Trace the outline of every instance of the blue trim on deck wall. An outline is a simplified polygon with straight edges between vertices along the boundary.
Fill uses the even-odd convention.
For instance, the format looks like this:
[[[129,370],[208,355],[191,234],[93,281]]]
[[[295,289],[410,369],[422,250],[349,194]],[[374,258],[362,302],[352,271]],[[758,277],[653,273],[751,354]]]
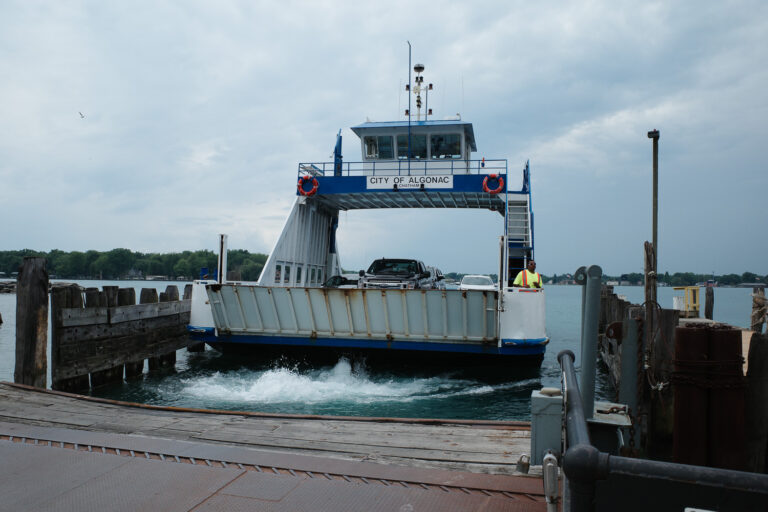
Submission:
[[[509,346],[498,347],[493,345],[429,342],[413,342],[361,339],[325,338],[318,338],[259,335],[229,335],[215,336],[213,328],[199,328],[188,325],[188,331],[193,339],[211,344],[224,343],[251,345],[280,345],[343,348],[380,349],[432,352],[478,354],[506,356],[537,355],[544,354],[546,345],[546,338],[536,343],[536,340],[516,340],[517,344]]]
[[[342,177],[317,177],[318,185],[317,194],[376,193],[388,192],[397,193],[390,189],[366,189],[366,176],[344,176]],[[453,188],[435,188],[425,187],[425,190],[437,192],[483,192],[483,181],[487,174],[453,174]],[[408,188],[401,191],[418,192],[419,189]],[[499,174],[498,176],[503,177],[506,183],[507,179],[507,174]],[[519,191],[508,191],[508,193],[524,193]],[[423,176],[423,174],[414,173],[413,176]],[[450,174],[448,169],[446,175]],[[296,193],[298,196],[298,189]]]

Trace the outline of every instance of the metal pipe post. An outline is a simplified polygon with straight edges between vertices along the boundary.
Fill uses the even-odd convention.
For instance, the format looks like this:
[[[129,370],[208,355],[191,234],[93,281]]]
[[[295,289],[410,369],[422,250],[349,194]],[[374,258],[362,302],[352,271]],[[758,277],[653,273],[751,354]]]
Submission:
[[[563,350],[558,354],[557,359],[561,367],[562,377],[564,385],[564,398],[566,406],[566,430],[567,436],[566,441],[567,447],[574,446],[581,444],[586,445],[590,444],[588,429],[585,419],[584,409],[582,397],[579,392],[574,365],[575,356],[571,350]]]
[[[412,156],[411,149],[411,49],[412,51],[411,43],[407,41],[409,48],[408,80],[408,122],[408,175],[410,175],[411,160]]]
[[[217,272],[218,274],[217,279],[219,284],[225,283],[227,280],[227,243],[228,235],[224,234],[219,234],[219,242],[218,267]]]
[[[653,226],[652,240],[654,254],[653,263],[653,272],[657,275],[657,266],[659,252],[658,251],[658,143],[660,136],[659,130],[653,130],[648,133],[648,138],[653,139]],[[654,301],[656,297],[655,286],[654,288]]]
[[[582,286],[581,314],[580,335],[580,355],[584,355],[584,337],[585,315],[586,293],[586,267],[582,266],[577,269],[574,274],[574,281],[578,284]]]
[[[592,418],[594,410],[594,397],[597,351],[598,327],[599,319],[602,270],[600,266],[593,265],[587,269],[586,296],[583,328],[581,378],[580,387],[584,404],[586,420]]]
[[[638,358],[637,359],[638,335],[638,325],[636,320],[632,319],[623,320],[621,347],[621,374],[619,386],[619,403],[625,404],[629,406],[633,414],[637,414]]]

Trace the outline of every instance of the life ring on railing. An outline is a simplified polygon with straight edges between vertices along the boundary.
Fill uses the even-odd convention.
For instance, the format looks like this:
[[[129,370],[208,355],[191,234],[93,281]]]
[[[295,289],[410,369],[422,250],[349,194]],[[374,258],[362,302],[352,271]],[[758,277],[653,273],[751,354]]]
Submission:
[[[490,174],[484,178],[483,183],[483,188],[484,192],[491,194],[497,194],[503,190],[504,186],[504,180],[502,176],[498,176],[495,174]],[[498,181],[498,186],[494,189],[490,189],[488,186],[489,179]]]
[[[304,196],[308,197],[314,195],[317,191],[319,184],[316,178],[309,175],[304,175],[299,178],[297,186],[299,193]],[[308,191],[304,189],[304,183],[309,182],[310,180],[312,184],[312,188]]]

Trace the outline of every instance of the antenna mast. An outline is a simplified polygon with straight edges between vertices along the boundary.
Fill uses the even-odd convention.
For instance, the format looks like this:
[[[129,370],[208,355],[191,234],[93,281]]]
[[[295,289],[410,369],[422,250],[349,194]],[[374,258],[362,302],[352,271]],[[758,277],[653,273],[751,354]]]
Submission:
[[[433,84],[429,83],[427,87],[423,86],[424,77],[421,75],[425,68],[423,64],[416,64],[413,68],[416,74],[415,80],[415,85],[412,92],[416,95],[417,117],[417,122],[421,120],[421,109],[422,105],[421,92],[425,90],[426,100],[426,107],[428,107],[428,92],[433,89]],[[425,108],[425,122],[431,113],[431,112],[428,108]]]

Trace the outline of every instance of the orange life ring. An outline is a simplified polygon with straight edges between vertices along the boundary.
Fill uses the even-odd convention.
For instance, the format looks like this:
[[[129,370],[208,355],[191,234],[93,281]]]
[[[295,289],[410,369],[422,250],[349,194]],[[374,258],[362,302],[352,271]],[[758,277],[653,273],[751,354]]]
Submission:
[[[309,175],[304,175],[299,178],[297,186],[299,193],[304,196],[308,197],[314,195],[317,191],[319,183],[318,183],[317,179]],[[312,188],[307,191],[303,188],[304,183],[311,180]]]
[[[484,178],[483,183],[483,188],[484,192],[491,194],[497,194],[503,190],[504,186],[504,180],[502,176],[498,176],[495,174],[490,174]],[[497,179],[498,183],[498,187],[494,189],[489,189],[488,184],[489,179],[493,180]]]

